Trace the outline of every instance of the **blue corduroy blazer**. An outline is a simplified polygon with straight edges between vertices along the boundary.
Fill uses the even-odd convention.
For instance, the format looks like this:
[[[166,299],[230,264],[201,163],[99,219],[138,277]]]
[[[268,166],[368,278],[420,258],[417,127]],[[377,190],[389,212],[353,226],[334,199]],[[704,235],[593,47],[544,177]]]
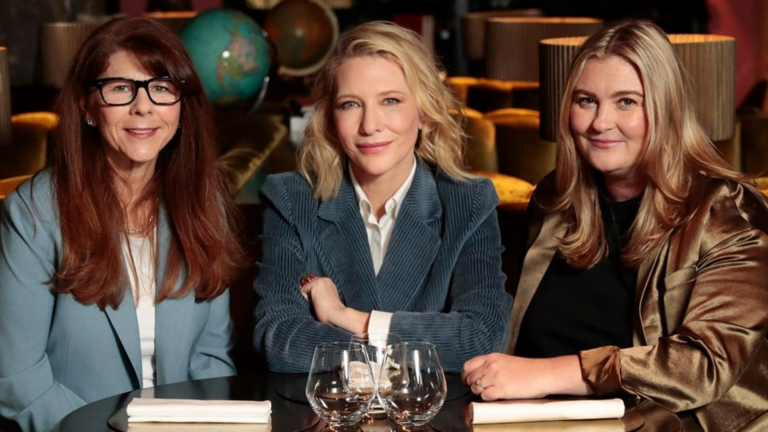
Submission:
[[[404,341],[428,341],[437,345],[440,359],[446,371],[459,372],[465,361],[477,355],[503,351],[512,299],[504,290],[505,277],[501,270],[501,246],[496,207],[498,198],[491,182],[486,179],[456,181],[419,163],[399,213],[378,278],[374,270],[366,231],[352,183],[347,172],[336,197],[322,202],[314,198],[312,188],[299,172],[270,175],[260,191],[264,208],[263,257],[255,283],[256,294],[254,347],[266,360],[270,370],[284,372],[305,372],[309,370],[315,345],[325,342],[350,340],[349,332],[315,320],[311,305],[300,295],[299,282],[302,275],[310,272],[333,280],[345,305],[364,312],[375,310],[393,312],[390,330]]]
[[[131,288],[126,286],[124,299],[117,309],[108,307],[102,312],[97,305],[82,305],[69,294],[53,294],[46,283],[57,272],[62,246],[60,228],[51,187],[50,171],[46,171],[22,185],[4,201],[0,219],[0,416],[16,421],[24,431],[48,431],[66,414],[92,401],[140,388],[142,368],[138,323]],[[155,317],[156,368],[157,384],[162,384],[236,374],[229,352],[234,343],[228,291],[210,302],[195,302],[194,295],[165,300],[156,306]],[[158,288],[162,284],[170,238],[167,216],[161,207],[158,222]]]

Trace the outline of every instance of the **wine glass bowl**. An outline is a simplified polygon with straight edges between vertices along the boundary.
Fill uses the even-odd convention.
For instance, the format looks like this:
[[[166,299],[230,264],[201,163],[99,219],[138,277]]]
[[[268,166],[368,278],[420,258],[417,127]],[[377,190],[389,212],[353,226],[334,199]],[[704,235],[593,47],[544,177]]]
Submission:
[[[387,371],[387,378],[391,384],[388,392],[380,392],[380,397],[389,418],[400,426],[413,427],[419,427],[425,425],[439,412],[447,396],[447,386],[443,369],[440,363],[435,345],[424,342],[405,342],[393,344],[391,351],[391,366]]]
[[[398,335],[387,333],[361,333],[352,335],[351,339],[351,343],[359,343],[363,346],[367,353],[374,379],[377,384],[377,397],[372,403],[372,410],[379,410],[379,413],[384,414],[382,408],[383,404],[380,399],[382,393],[387,393],[391,385],[388,379],[387,369],[391,367],[392,362],[387,361],[390,357],[392,345],[400,342]]]
[[[335,342],[318,345],[315,350],[306,388],[306,396],[313,410],[331,427],[343,427],[354,426],[368,410],[376,394],[376,383],[373,376],[367,354],[362,345],[358,343]]]

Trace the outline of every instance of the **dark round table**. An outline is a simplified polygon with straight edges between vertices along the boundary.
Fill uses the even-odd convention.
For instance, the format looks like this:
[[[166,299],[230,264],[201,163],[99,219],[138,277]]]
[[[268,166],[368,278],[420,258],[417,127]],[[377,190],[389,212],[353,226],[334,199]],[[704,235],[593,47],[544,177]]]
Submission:
[[[61,421],[58,432],[110,432],[127,430],[127,418],[124,409],[134,397],[197,399],[204,400],[270,400],[272,405],[271,430],[276,432],[291,431],[322,431],[326,426],[312,410],[303,394],[306,381],[306,374],[287,374],[270,373],[191,381],[159,386],[148,389],[142,389],[93,402],[71,413]],[[461,381],[459,375],[447,375],[448,393],[446,402],[427,430],[435,430],[443,432],[457,432],[472,431],[468,411],[469,403],[478,400]],[[630,409],[623,419],[626,430],[664,430],[643,427],[643,416]],[[382,431],[395,430],[386,418],[362,424],[358,431]],[[181,424],[177,430],[184,430]]]

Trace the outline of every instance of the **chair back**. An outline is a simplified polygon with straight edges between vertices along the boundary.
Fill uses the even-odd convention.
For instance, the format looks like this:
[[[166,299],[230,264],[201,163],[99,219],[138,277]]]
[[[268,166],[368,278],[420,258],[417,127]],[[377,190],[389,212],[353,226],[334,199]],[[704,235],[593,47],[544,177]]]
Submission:
[[[36,173],[46,167],[50,132],[57,124],[58,118],[56,114],[48,112],[31,112],[12,116],[12,141],[10,145],[0,147],[0,178],[8,178]]]
[[[555,143],[539,139],[539,119],[538,112],[532,110],[518,109],[507,109],[488,113],[484,116],[494,123],[496,132],[496,148],[500,173],[519,178],[536,185],[548,172],[555,168],[556,147]]]
[[[32,177],[31,173],[30,175],[24,175],[0,180],[0,209],[2,209],[2,204],[6,196],[13,192],[15,189],[25,181]]]

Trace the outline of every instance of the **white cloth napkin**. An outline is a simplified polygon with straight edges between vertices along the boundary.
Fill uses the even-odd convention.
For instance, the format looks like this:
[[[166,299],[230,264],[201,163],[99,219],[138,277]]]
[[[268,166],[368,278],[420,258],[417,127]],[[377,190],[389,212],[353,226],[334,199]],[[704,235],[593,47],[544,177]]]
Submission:
[[[136,422],[202,423],[257,423],[264,424],[269,423],[271,412],[271,401],[265,401],[198,400],[182,399],[165,399],[135,398],[128,405],[126,409],[129,423]]]
[[[621,418],[624,414],[624,402],[620,399],[598,400],[563,400],[537,399],[535,400],[519,400],[496,402],[471,403],[470,408],[473,424],[513,423],[564,420],[614,419]]]

